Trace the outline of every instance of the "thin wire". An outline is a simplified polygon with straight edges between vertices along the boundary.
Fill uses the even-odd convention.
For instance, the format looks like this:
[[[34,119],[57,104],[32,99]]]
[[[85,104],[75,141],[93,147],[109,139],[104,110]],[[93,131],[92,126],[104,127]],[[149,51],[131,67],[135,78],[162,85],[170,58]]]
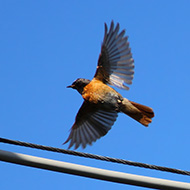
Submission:
[[[186,175],[190,176],[190,171],[186,171],[178,169],[166,167],[154,165],[137,162],[121,159],[104,156],[97,155],[86,153],[69,150],[63,149],[47,146],[30,143],[19,141],[12,140],[3,138],[0,138],[0,142],[10,144],[22,146],[27,147],[44,150],[49,151],[66,154],[83,157],[94,159],[111,162],[128,165],[145,168],[157,170],[162,171],[179,174]]]

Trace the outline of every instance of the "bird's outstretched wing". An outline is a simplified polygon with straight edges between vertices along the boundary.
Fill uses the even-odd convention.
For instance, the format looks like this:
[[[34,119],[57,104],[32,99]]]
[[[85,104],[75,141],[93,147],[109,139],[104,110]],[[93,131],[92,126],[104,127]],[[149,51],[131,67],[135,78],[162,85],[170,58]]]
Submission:
[[[68,138],[64,143],[64,144],[70,141],[69,147],[67,148],[71,148],[73,145],[76,150],[81,144],[83,148],[85,148],[87,144],[91,144],[101,137],[105,135],[111,128],[111,127],[114,123],[118,115],[116,111],[109,111],[100,109],[92,105],[88,102],[84,101],[76,117],[74,125],[72,126],[70,134]]]
[[[109,32],[106,23],[105,25],[105,32],[103,42],[101,48],[101,52],[99,57],[97,69],[94,77],[97,79],[102,81],[102,82],[110,84],[120,88],[128,90],[130,88],[125,84],[131,84],[132,82],[133,77],[134,73],[134,61],[132,57],[131,50],[129,46],[128,37],[123,35],[125,35],[125,30],[122,30],[119,34],[119,26],[118,22],[116,26],[114,29],[114,24],[112,20]]]

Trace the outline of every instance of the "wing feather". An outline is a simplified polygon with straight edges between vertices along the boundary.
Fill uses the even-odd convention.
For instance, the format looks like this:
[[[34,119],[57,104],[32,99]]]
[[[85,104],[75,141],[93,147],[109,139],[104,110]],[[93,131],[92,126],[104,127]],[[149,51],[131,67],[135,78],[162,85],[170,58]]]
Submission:
[[[118,22],[115,28],[114,27],[114,23],[112,20],[109,31],[107,26],[105,23],[105,30],[104,39],[102,44],[101,51],[98,62],[98,66],[94,77],[97,79],[102,81],[102,82],[110,84],[123,89],[128,89],[130,88],[125,85],[128,84],[132,84],[132,82],[134,74],[134,61],[132,57],[131,49],[129,46],[128,38],[125,34],[125,30],[122,30],[119,34],[119,26]]]
[[[72,126],[70,134],[68,138],[65,142],[64,144],[69,142],[70,141],[69,147],[67,148],[71,148],[73,145],[75,150],[76,149],[81,145],[84,149],[88,143],[90,145],[98,139],[106,134],[111,128],[111,127],[114,123],[118,115],[118,114],[114,109],[113,111],[103,110],[96,107],[96,106],[84,101],[76,117],[76,119],[74,125]]]

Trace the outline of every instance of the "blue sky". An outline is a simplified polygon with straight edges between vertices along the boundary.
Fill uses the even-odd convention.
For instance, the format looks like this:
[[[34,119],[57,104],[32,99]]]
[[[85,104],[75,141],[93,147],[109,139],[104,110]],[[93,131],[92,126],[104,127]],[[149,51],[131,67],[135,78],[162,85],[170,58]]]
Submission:
[[[142,1],[47,1],[0,1],[0,118],[1,137],[63,148],[67,148],[68,145],[62,145],[69,134],[69,130],[73,123],[77,112],[83,101],[81,97],[77,92],[66,88],[78,77],[92,79],[95,72],[97,61],[104,32],[104,21],[109,25],[112,19],[120,23],[121,29],[126,29],[135,62],[135,76],[129,91],[117,90],[125,97],[133,101],[150,106],[155,110],[155,117],[151,125],[147,129],[123,114],[120,114],[115,124],[106,136],[84,150],[79,147],[79,151],[169,167],[186,170],[190,170],[189,163],[189,148],[190,144],[189,137],[190,132],[189,123],[189,110],[190,104],[188,100],[190,96],[189,78],[190,62],[189,48],[190,40],[190,28],[189,24],[190,16],[190,1],[154,1],[150,0]],[[78,189],[130,189],[134,190],[143,188],[118,184],[53,172],[0,162],[1,178],[0,188],[5,190],[16,189],[62,189],[66,188],[70,190]],[[189,177],[185,176],[108,163],[70,156],[8,145],[0,144],[0,149],[53,159],[123,172],[180,181],[189,182]]]

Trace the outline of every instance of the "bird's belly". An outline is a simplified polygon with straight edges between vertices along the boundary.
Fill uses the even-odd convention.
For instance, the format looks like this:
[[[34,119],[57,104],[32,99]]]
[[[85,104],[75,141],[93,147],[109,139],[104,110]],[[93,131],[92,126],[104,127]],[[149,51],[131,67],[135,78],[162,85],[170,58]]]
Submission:
[[[94,104],[96,104],[103,109],[118,109],[122,101],[123,97],[112,88],[105,84],[101,82],[93,82],[93,81],[87,85],[84,89],[82,96],[85,100],[90,102]]]

